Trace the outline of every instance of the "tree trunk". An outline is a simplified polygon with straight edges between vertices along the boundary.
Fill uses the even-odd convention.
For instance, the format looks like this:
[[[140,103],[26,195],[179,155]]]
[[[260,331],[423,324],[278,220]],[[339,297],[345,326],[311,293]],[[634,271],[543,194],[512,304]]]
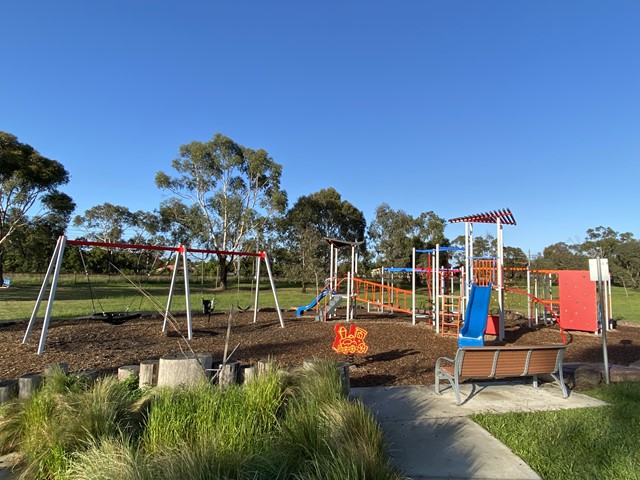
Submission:
[[[229,264],[227,261],[226,256],[219,255],[217,256],[219,268],[219,282],[220,280],[219,288],[222,290],[228,290],[228,282]]]
[[[3,266],[4,262],[4,251],[2,247],[2,245],[0,245],[0,286],[4,284],[4,270]]]

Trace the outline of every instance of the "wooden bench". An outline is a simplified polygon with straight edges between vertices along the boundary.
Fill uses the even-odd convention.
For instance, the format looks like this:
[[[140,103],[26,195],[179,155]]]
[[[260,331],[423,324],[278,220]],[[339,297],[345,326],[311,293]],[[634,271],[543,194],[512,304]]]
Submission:
[[[538,375],[549,374],[556,380],[562,390],[564,399],[568,397],[568,392],[563,377],[562,364],[565,350],[568,345],[542,345],[538,346],[499,346],[467,347],[459,348],[454,359],[446,357],[441,357],[437,360],[435,368],[435,393],[440,394],[440,380],[448,380],[455,392],[457,405],[461,405],[460,388],[460,381],[466,378],[487,379],[532,376],[534,387],[538,388]]]

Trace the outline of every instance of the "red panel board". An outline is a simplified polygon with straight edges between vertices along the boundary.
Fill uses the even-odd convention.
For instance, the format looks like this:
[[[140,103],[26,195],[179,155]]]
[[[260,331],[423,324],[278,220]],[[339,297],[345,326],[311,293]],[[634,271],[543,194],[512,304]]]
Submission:
[[[597,317],[596,294],[596,284],[590,280],[589,271],[565,270],[558,271],[560,310],[560,322],[563,328],[569,330],[576,330],[590,332],[598,332]]]

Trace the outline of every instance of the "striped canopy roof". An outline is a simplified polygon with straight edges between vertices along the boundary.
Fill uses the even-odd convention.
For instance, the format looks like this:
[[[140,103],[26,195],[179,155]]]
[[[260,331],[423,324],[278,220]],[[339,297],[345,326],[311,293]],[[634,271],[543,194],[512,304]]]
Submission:
[[[475,223],[497,223],[499,218],[501,224],[512,225],[516,225],[516,221],[509,208],[497,210],[460,217],[448,220],[451,223],[458,223],[462,222]]]

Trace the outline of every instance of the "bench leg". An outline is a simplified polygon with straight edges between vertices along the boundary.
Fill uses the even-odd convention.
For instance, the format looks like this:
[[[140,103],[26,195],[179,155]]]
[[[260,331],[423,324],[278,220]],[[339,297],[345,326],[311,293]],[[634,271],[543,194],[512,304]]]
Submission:
[[[456,405],[460,406],[462,402],[461,400],[460,389],[459,383],[456,381],[452,383],[452,387],[453,387],[456,398]]]
[[[562,368],[560,369],[558,373],[559,374],[551,374],[551,375],[556,381],[558,383],[562,390],[563,396],[563,398],[568,398],[568,395],[569,396],[567,387],[564,381]]]

